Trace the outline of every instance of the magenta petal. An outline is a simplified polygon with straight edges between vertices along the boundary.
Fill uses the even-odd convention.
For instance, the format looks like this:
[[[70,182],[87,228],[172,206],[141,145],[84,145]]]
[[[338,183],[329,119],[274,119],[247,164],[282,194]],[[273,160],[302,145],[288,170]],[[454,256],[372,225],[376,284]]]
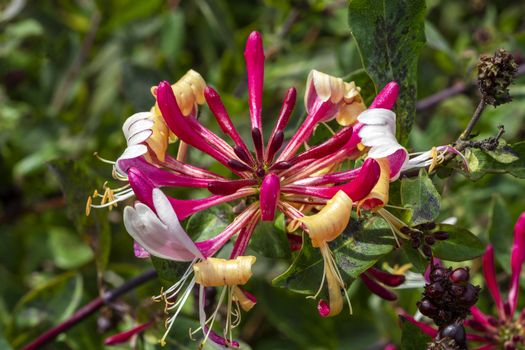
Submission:
[[[277,163],[278,162],[287,160],[292,157],[295,153],[301,146],[305,142],[309,139],[313,132],[316,125],[319,123],[323,116],[326,116],[334,107],[333,103],[329,102],[322,102],[319,107],[312,113],[307,115],[304,121],[299,128],[286,145],[284,149],[277,159]]]
[[[209,257],[213,255],[223,246],[228,242],[233,235],[241,230],[248,225],[252,223],[253,217],[259,214],[258,208],[254,203],[235,218],[235,220],[226,227],[221,233],[214,237],[205,241],[197,242],[196,245],[205,257]]]
[[[147,323],[140,325],[123,332],[116,334],[105,339],[104,344],[105,345],[114,345],[123,343],[128,341],[132,338],[131,337],[142,332],[148,328],[154,323],[151,322],[147,322]]]
[[[220,195],[215,195],[204,198],[196,199],[191,199],[183,200],[174,198],[167,196],[176,213],[179,220],[183,220],[192,215],[198,212],[222,203],[224,203],[245,197],[253,193],[254,192],[248,191],[236,191],[238,192],[228,195],[224,196]]]
[[[288,232],[287,236],[287,240],[288,239],[291,251],[299,251],[302,247],[303,241],[302,236],[301,236],[294,234],[289,234]]]
[[[306,178],[295,182],[292,184],[299,185],[324,185],[328,184],[346,182],[355,179],[360,172],[361,168],[357,168],[339,172],[329,173],[321,176],[311,177]]]
[[[270,173],[265,176],[262,183],[260,191],[260,197],[261,219],[264,221],[273,221],[275,216],[275,212],[280,193],[280,181],[279,176],[273,173]]]
[[[241,148],[245,153],[251,157],[251,155],[247,147],[233,124],[229,115],[226,109],[221,100],[220,96],[214,89],[210,87],[206,87],[204,94],[209,107],[216,119],[222,131],[226,134],[231,137],[235,144]],[[253,159],[250,160],[253,162]]]
[[[352,127],[345,127],[332,136],[331,138],[319,145],[313,147],[293,158],[289,160],[293,165],[301,161],[314,158],[317,159],[325,156],[329,154],[333,153],[347,144],[352,135],[353,131]]]
[[[153,188],[155,188],[154,184],[146,177],[142,173],[140,170],[132,166],[128,171],[128,177],[129,183],[137,199],[141,202],[145,204],[153,210],[155,210],[154,208],[152,196]]]
[[[426,323],[420,322],[416,320],[410,315],[405,312],[403,312],[403,314],[399,316],[401,317],[408,321],[419,328],[426,334],[433,338],[437,336],[438,332],[438,331]]]
[[[378,94],[372,103],[369,108],[377,108],[392,109],[397,99],[399,91],[399,87],[396,82],[392,81],[385,86]]]
[[[150,255],[140,244],[135,241],[134,240],[133,248],[135,257],[140,258],[149,258],[150,256]]]
[[[232,347],[236,348],[240,347],[238,342],[234,340],[230,343],[230,341],[222,337],[212,330],[209,330],[209,326],[205,326],[204,332],[208,334],[209,331],[209,338],[215,343],[221,346],[226,347]]]
[[[155,187],[171,186],[176,187],[182,187],[205,188],[207,187],[209,182],[214,180],[197,178],[190,176],[178,174],[161,169],[145,161],[141,156],[140,158],[128,159],[119,162],[119,165],[124,166],[120,168],[127,172],[132,167],[139,169],[142,175],[150,180]]]
[[[372,279],[364,273],[359,276],[369,290],[383,299],[389,301],[393,301],[397,300],[397,295],[385,288],[381,285]]]
[[[353,201],[359,201],[368,195],[378,181],[380,174],[380,166],[374,159],[368,158],[363,164],[359,173],[353,180],[343,185],[331,187],[301,186],[293,185],[289,185],[282,188],[283,193],[299,194],[313,196],[320,198],[330,199],[340,190],[344,191]]]
[[[511,310],[511,315],[513,315],[516,309],[519,291],[519,281],[523,263],[525,260],[525,212],[520,215],[514,227],[514,239],[511,256],[511,268],[512,272],[511,277],[511,284],[508,297]]]
[[[208,154],[226,166],[229,159],[222,153],[205,142],[199,134],[189,126],[188,121],[192,118],[187,118],[183,116],[177,103],[170,84],[165,81],[159,84],[157,90],[157,101],[163,117],[169,127],[181,140],[194,147]]]
[[[382,283],[391,287],[396,287],[400,285],[405,282],[405,278],[406,279],[404,275],[396,274],[392,274],[381,270],[374,267],[370,267],[366,272],[367,273]]]
[[[323,317],[327,317],[330,313],[330,308],[329,304],[324,300],[322,299],[318,302],[317,309],[318,311],[320,316]]]
[[[234,259],[240,256],[244,255],[247,248],[252,235],[258,222],[259,217],[260,216],[256,215],[251,218],[251,222],[247,224],[244,228],[242,228],[235,242],[234,246],[230,255],[230,259]]]
[[[279,132],[284,132],[296,102],[296,88],[292,87],[288,89],[286,94],[276,123],[272,131],[268,144],[268,152],[275,141],[276,134]],[[271,161],[273,157],[267,154],[267,162]]]
[[[218,180],[210,181],[207,186],[209,191],[213,194],[222,195],[228,195],[234,193],[243,187],[255,185],[257,180],[253,179],[240,179],[238,180]]]
[[[257,298],[252,294],[239,286],[238,287],[241,291],[247,298],[248,299],[252,302],[256,304],[257,302]]]
[[[480,309],[475,306],[470,307],[470,311],[475,321],[476,321],[484,327],[488,329],[494,329],[494,325],[493,327],[488,320],[488,318]]]
[[[249,106],[251,118],[252,128],[257,128],[262,131],[262,118],[261,114],[262,110],[262,97],[264,73],[264,61],[265,59],[261,33],[254,31],[248,37],[244,54],[246,63],[248,82]]]
[[[358,176],[353,180],[344,185],[340,186],[340,189],[344,191],[353,201],[359,201],[366,197],[370,192],[379,180],[380,172],[380,167],[378,163],[373,159],[369,158],[364,162],[361,170]]]
[[[494,263],[494,252],[493,247],[490,243],[487,247],[486,251],[482,257],[483,272],[484,274],[487,289],[489,290],[496,305],[498,310],[498,313],[501,319],[505,319],[505,315],[503,303],[497,283],[495,270]]]

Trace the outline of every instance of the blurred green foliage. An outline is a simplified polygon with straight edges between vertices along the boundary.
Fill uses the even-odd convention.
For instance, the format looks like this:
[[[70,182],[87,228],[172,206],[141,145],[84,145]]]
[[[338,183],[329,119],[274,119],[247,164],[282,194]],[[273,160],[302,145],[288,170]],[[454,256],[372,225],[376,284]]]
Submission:
[[[245,39],[255,29],[263,33],[267,59],[265,82],[264,114],[266,121],[276,117],[284,91],[293,84],[302,96],[308,71],[314,69],[340,76],[349,76],[362,83],[366,100],[372,98],[374,86],[363,72],[357,46],[349,31],[347,1],[316,0],[258,1],[208,0],[182,1],[81,0],[26,1],[16,0],[0,2],[0,201],[0,349],[18,348],[71,315],[78,307],[148,268],[150,264],[133,256],[132,241],[123,228],[119,208],[110,212],[101,210],[84,219],[84,198],[109,177],[112,169],[92,156],[93,151],[108,159],[116,159],[126,144],[120,130],[124,120],[133,113],[148,109],[154,101],[148,89],[162,80],[174,81],[192,67],[220,92],[239,130],[247,133],[246,82],[242,51]],[[379,300],[357,281],[351,289],[355,316],[341,315],[332,319],[319,319],[313,301],[270,285],[272,279],[285,271],[289,264],[286,251],[281,260],[259,259],[249,288],[259,297],[258,306],[244,319],[237,335],[254,349],[380,349],[388,342],[402,343],[394,306],[413,312],[420,290],[401,290],[395,306]],[[472,81],[478,56],[502,47],[513,53],[521,64],[525,55],[525,6],[521,1],[455,0],[427,0],[426,40],[418,65],[418,98],[427,96],[460,81]],[[525,182],[510,175],[486,175],[474,182],[458,173],[450,177],[432,179],[442,197],[438,221],[455,215],[459,223],[486,241],[500,242],[495,248],[502,263],[509,261],[503,242],[510,242],[512,222],[524,208]],[[149,297],[158,293],[161,283],[155,281],[133,291],[57,339],[48,349],[101,349],[104,337],[153,319],[160,321],[135,345],[140,349],[157,349],[156,339],[163,331],[161,305],[152,303]],[[472,89],[418,114],[408,143],[410,150],[424,150],[454,141],[470,118],[479,98]],[[481,137],[495,135],[499,124],[506,125],[504,137],[510,144],[525,138],[525,80],[519,78],[511,90],[514,102],[494,109],[487,109],[476,129]],[[176,325],[168,349],[196,348],[187,335],[187,327],[195,327],[194,309],[190,302]],[[299,102],[294,115],[298,123],[304,109]],[[406,261],[402,252],[396,252],[392,258],[400,263]],[[200,118],[206,123],[212,120],[204,107]],[[60,183],[67,196],[63,200]]]

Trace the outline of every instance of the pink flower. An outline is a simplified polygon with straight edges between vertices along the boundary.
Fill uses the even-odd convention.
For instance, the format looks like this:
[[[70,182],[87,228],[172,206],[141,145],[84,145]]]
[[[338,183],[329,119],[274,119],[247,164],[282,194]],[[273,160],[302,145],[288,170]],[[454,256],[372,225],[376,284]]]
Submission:
[[[179,186],[208,189],[211,195],[205,198],[184,200],[168,197],[177,217],[182,220],[197,212],[219,204],[254,196],[255,201],[242,212],[224,231],[214,238],[214,244],[209,244],[202,249],[204,256],[211,256],[236,233],[240,232],[232,257],[243,254],[258,220],[270,221],[274,219],[276,211],[282,211],[286,217],[293,220],[301,216],[296,207],[305,204],[324,204],[341,189],[356,203],[366,197],[378,180],[380,169],[375,159],[368,159],[360,168],[334,174],[333,178],[326,177],[321,182],[308,184],[301,183],[310,180],[315,173],[325,168],[363,155],[358,149],[359,137],[351,137],[355,129],[351,126],[343,128],[327,141],[296,155],[301,145],[308,140],[316,124],[331,117],[344,96],[336,98],[339,102],[330,100],[318,103],[318,108],[313,108],[298,131],[287,144],[284,139],[284,131],[292,112],[296,97],[295,89],[288,90],[280,114],[265,146],[262,130],[262,96],[264,65],[264,54],[261,35],[255,32],[249,36],[246,46],[245,55],[247,65],[249,106],[252,125],[253,154],[234,126],[217,92],[209,86],[204,89],[204,96],[222,131],[234,142],[233,147],[194,118],[184,116],[172,88],[168,82],[162,82],[155,90],[158,106],[166,124],[173,134],[186,144],[209,155],[231,171],[237,179],[229,179],[166,155],[163,162],[157,159],[154,165],[141,157],[116,161],[118,168],[124,171],[134,194],[141,203],[153,208],[151,195],[154,188]],[[378,100],[392,100],[398,95],[385,98],[384,94],[392,94],[391,90],[378,95]],[[284,150],[279,155],[279,150],[284,143]],[[203,242],[198,242],[199,249]]]

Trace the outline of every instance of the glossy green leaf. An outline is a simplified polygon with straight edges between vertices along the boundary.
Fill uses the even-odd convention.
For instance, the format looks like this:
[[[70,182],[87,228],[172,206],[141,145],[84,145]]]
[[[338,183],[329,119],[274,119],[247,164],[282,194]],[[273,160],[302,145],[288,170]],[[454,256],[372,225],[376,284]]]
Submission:
[[[422,169],[417,178],[405,178],[401,180],[401,186],[400,190],[401,194],[401,200],[404,207],[411,208],[411,216],[410,220],[414,226],[425,222],[429,222],[435,220],[439,214],[441,198],[433,183],[424,169]]]
[[[404,350],[421,350],[427,348],[428,343],[432,341],[432,338],[424,333],[423,333],[421,329],[403,318],[404,317],[400,317],[401,323],[402,336],[401,341],[401,348]]]
[[[260,255],[271,258],[286,258],[290,256],[290,247],[286,233],[283,229],[284,227],[284,216],[279,214],[274,222],[264,222],[262,221],[258,223],[252,235],[248,248]]]
[[[85,214],[85,207],[87,198],[93,189],[97,188],[97,183],[94,179],[94,175],[90,173],[84,163],[79,161],[63,160],[57,160],[50,163],[50,168],[59,180],[66,200],[68,214],[74,223],[79,234],[89,241],[91,246],[94,251],[98,271],[100,277],[106,267],[108,262],[111,246],[111,234],[109,228],[106,209],[100,210],[92,210],[89,218]]]
[[[374,265],[376,261],[393,249],[395,242],[391,232],[382,219],[374,218],[365,221],[353,220],[339,237],[329,244],[343,278],[347,282],[358,277],[363,272]],[[324,263],[319,249],[313,248],[307,235],[303,233],[304,241],[301,251],[287,270],[272,281],[275,286],[287,288],[295,292],[307,294],[313,293],[318,289],[322,276]]]
[[[525,142],[520,142],[515,144],[499,148],[497,151],[485,151],[478,149],[470,149],[466,152],[466,156],[468,163],[470,172],[466,174],[469,177],[474,180],[478,179],[489,173],[496,174],[508,173],[519,178],[525,178]]]
[[[503,268],[508,272],[510,272],[510,255],[513,242],[513,228],[514,224],[506,204],[500,194],[495,194],[493,197],[490,210],[490,222],[488,226],[488,237],[491,244],[493,245],[496,259]]]
[[[378,91],[390,81],[396,81],[400,86],[400,94],[396,106],[398,138],[402,143],[406,142],[415,117],[417,65],[420,50],[425,41],[424,27],[425,9],[425,0],[404,0],[400,1],[378,0],[351,0],[349,6],[349,24],[352,34],[358,45],[364,68],[372,79]]]
[[[436,230],[437,231],[443,231],[449,233],[449,239],[441,241],[436,241],[432,248],[434,255],[439,258],[450,261],[462,261],[471,260],[482,255],[485,249],[485,246],[479,238],[466,229],[460,228],[454,225],[442,224],[438,224]]]

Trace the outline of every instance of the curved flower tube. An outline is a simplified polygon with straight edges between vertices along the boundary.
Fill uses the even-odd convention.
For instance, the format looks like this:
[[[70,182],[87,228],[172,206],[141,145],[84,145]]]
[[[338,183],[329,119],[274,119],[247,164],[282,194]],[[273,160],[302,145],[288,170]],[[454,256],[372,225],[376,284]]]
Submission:
[[[393,301],[397,300],[397,295],[384,286],[391,287],[397,287],[404,283],[406,279],[404,275],[398,274],[392,274],[378,269],[374,267],[372,267],[360,275],[361,279],[366,286],[371,292],[388,301]]]
[[[320,249],[324,263],[323,276],[319,290],[312,298],[317,298],[321,291],[325,280],[327,281],[329,298],[328,303],[321,299],[318,305],[318,311],[322,317],[334,316],[340,313],[343,307],[343,297],[340,290],[343,290],[345,296],[351,313],[352,313],[351,305],[344,281],[340,273],[333,255],[327,243],[338,237],[344,230],[349,223],[352,206],[352,199],[342,191],[338,191],[334,197],[317,213],[313,215],[302,217],[297,220],[303,224],[312,241],[312,246]]]

